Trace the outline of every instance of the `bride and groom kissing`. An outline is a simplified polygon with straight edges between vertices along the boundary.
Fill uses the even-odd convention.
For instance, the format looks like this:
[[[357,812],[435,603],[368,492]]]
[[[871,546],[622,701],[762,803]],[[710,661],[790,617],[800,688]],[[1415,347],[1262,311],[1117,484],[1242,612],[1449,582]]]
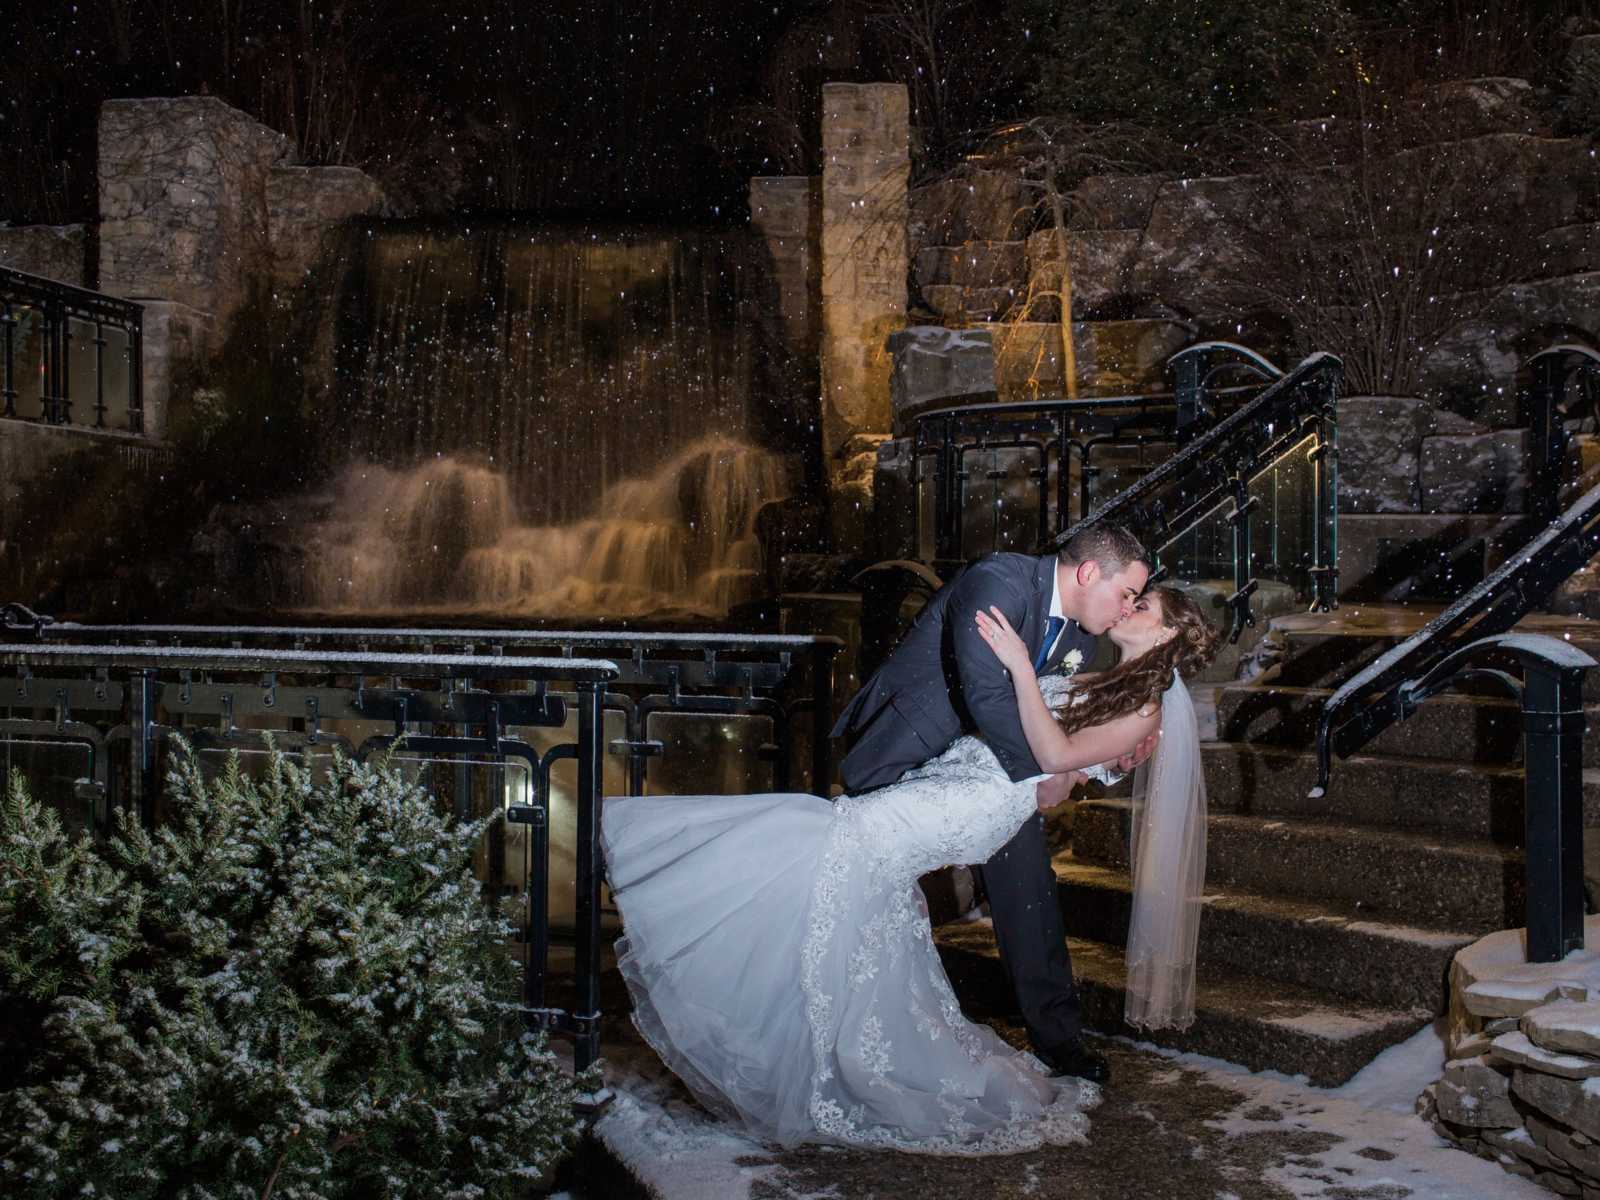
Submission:
[[[1141,1026],[1184,1025],[1193,1017],[1193,972],[1204,867],[1204,794],[1194,710],[1183,681],[1209,663],[1220,640],[1194,601],[1176,588],[1145,589],[1150,568],[1137,538],[1113,522],[1085,522],[1051,555],[992,554],[966,567],[936,593],[897,648],[846,707],[833,732],[852,743],[842,765],[845,795],[661,796],[607,798],[601,826],[609,882],[624,924],[616,950],[642,1036],[706,1107],[758,1136],[786,1144],[817,1142],[960,1155],[1004,1153],[1081,1140],[1108,1067],[1082,1040],[1081,1015],[1041,813],[1063,801],[1083,778],[1135,768],[1131,856],[1134,888],[1125,1019]],[[1033,1052],[1015,1050],[987,1027],[966,1021],[936,952],[918,877],[954,863],[979,866],[1002,961],[1020,1007]],[[1103,633],[1121,653],[1116,667],[1095,675],[1061,675],[1087,661]]]

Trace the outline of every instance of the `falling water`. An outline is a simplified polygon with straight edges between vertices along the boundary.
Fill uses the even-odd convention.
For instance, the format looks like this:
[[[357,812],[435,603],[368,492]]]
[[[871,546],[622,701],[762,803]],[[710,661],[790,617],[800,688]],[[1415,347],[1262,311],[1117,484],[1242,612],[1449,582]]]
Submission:
[[[312,550],[312,591],[320,608],[364,611],[482,611],[531,615],[592,614],[635,616],[665,612],[716,616],[762,591],[762,560],[754,522],[762,505],[788,492],[782,458],[727,439],[708,438],[694,443],[648,477],[621,481],[603,494],[594,515],[561,524],[523,524],[505,474],[456,457],[442,457],[407,471],[352,466],[337,484],[333,516],[321,526]]]

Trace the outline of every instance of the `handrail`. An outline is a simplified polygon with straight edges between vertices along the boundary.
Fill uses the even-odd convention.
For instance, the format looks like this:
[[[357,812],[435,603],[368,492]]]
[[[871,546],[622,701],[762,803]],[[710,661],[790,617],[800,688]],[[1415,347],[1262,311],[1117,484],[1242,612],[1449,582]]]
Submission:
[[[143,305],[44,277],[0,266],[0,417],[15,418],[19,392],[16,308],[31,309],[42,315],[40,420],[48,424],[70,425],[72,408],[78,402],[72,374],[72,318],[94,325],[94,376],[92,398],[84,391],[84,400],[93,399],[94,428],[106,429],[106,326],[123,330],[127,337],[126,423],[128,433],[144,433],[142,374],[143,368]]]
[[[1583,782],[1582,751],[1587,722],[1582,696],[1583,674],[1600,663],[1566,641],[1539,635],[1501,633],[1458,645],[1432,664],[1421,677],[1401,683],[1396,694],[1402,720],[1425,700],[1466,676],[1489,680],[1506,688],[1520,702],[1524,739],[1525,917],[1527,962],[1556,962],[1585,944],[1583,874]]]
[[[1323,706],[1317,735],[1318,787],[1327,787],[1333,752],[1347,758],[1387,727],[1406,717],[1415,706],[1415,684],[1469,641],[1506,633],[1600,550],[1600,485],[1585,494],[1522,549],[1409,638],[1395,646],[1339,687]]]
[[[491,762],[499,772],[512,757],[526,764],[530,802],[505,807],[506,822],[528,826],[530,855],[522,1013],[534,1026],[572,1036],[580,1070],[595,1062],[600,1050],[600,818],[604,773],[605,701],[618,670],[612,662],[594,659],[225,647],[13,643],[0,644],[0,667],[14,668],[16,676],[0,685],[0,739],[51,740],[88,749],[93,775],[81,782],[109,803],[120,800],[125,780],[127,805],[137,820],[153,821],[156,811],[160,746],[182,733],[235,746],[248,734],[235,727],[235,718],[270,713],[304,721],[307,729],[274,733],[310,753],[316,745],[343,745],[358,757],[384,749],[403,737],[406,753],[448,756],[460,766],[462,754]],[[550,936],[543,896],[548,885],[549,763],[556,758],[576,760],[575,933],[575,1002],[567,1008],[547,1006],[544,998]],[[512,726],[565,727],[570,701],[549,690],[556,683],[574,692],[577,737],[544,753],[509,735]],[[389,722],[392,730],[358,746],[320,729],[321,720],[352,718]],[[486,678],[511,681],[511,690],[489,691],[471,685]],[[457,794],[458,815],[471,816],[465,796]],[[201,722],[181,729],[157,719],[164,710],[167,721]],[[455,728],[449,737],[434,733],[436,723]],[[295,682],[280,688],[280,675]]]
[[[1600,353],[1589,347],[1576,344],[1558,344],[1529,358],[1528,365],[1533,377],[1525,419],[1532,432],[1532,464],[1529,512],[1536,521],[1545,522],[1554,520],[1560,510],[1561,478],[1571,440],[1562,417],[1566,409],[1570,384],[1576,379],[1600,380]]]
[[[1226,601],[1233,611],[1230,640],[1237,640],[1245,626],[1256,623],[1249,604],[1258,582],[1251,576],[1250,531],[1253,503],[1247,494],[1250,478],[1306,436],[1315,435],[1319,444],[1313,452],[1317,514],[1313,555],[1313,611],[1334,607],[1337,575],[1336,449],[1337,399],[1343,376],[1341,360],[1320,351],[1268,386],[1255,399],[1199,435],[1182,450],[1098,508],[1089,519],[1113,519],[1131,527],[1153,547],[1191,530],[1207,513],[1231,497],[1235,507],[1227,518],[1234,531],[1235,591]],[[1071,527],[1054,539],[1057,548],[1073,535]]]
[[[1175,444],[1179,451],[1215,422],[1215,402],[1223,396],[1258,396],[1261,384],[1214,387],[1214,379],[1224,371],[1242,372],[1270,383],[1284,373],[1262,355],[1231,342],[1211,341],[1187,347],[1167,359],[1166,373],[1174,382],[1173,390],[1080,399],[1057,398],[999,402],[995,392],[969,393],[915,413],[912,437],[912,488],[917,489],[924,480],[924,458],[933,457],[933,564],[951,568],[964,562],[964,481],[970,475],[963,456],[974,450],[1017,450],[1034,452],[1039,462],[1028,472],[1038,491],[1038,542],[1045,543],[1069,518],[1069,452],[1078,455],[1079,513],[1089,509],[1092,483],[1102,469],[1091,460],[1092,452],[1106,445]],[[1051,446],[1057,451],[1053,530],[1048,481]],[[920,532],[923,518],[919,504],[915,519]],[[960,441],[975,437],[976,445]]]

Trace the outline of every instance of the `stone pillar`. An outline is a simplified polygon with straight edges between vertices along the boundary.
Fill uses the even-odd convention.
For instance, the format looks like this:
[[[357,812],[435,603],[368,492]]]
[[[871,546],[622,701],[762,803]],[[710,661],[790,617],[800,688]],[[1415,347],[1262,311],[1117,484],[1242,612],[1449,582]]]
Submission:
[[[821,258],[822,343],[821,347],[822,445],[832,493],[837,497],[848,463],[846,455],[856,435],[874,433],[886,437],[891,427],[890,394],[891,357],[886,345],[888,335],[904,327],[906,307],[909,104],[904,85],[831,83],[824,85],[822,127],[823,151]],[[852,555],[861,548],[851,543],[861,522],[835,520],[836,552]]]
[[[753,224],[764,240],[770,256],[779,316],[791,348],[796,354],[811,358],[817,354],[819,325],[820,179],[802,176],[752,177],[748,194]]]

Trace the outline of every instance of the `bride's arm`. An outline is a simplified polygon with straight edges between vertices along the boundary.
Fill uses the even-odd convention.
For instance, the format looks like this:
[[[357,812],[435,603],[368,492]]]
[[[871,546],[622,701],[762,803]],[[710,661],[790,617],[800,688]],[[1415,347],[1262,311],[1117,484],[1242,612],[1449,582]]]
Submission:
[[[981,634],[1012,675],[1023,733],[1041,770],[1053,773],[1075,770],[1116,759],[1131,752],[1160,726],[1160,708],[1157,704],[1069,734],[1063,731],[1044,701],[1027,649],[998,610],[992,615],[977,613],[977,621]]]

